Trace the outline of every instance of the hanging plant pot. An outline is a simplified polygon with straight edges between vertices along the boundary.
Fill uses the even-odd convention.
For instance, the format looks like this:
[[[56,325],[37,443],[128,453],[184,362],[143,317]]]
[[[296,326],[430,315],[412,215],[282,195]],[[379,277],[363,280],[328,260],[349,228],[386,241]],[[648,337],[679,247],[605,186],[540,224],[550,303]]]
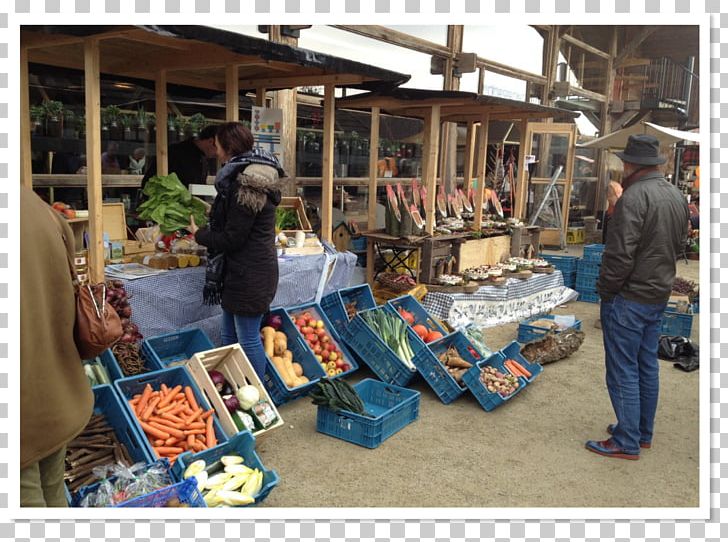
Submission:
[[[123,136],[123,132],[121,128],[116,121],[112,121],[109,127],[109,138],[112,140],[121,140]]]
[[[147,142],[147,141],[149,137],[149,132],[146,126],[138,126],[137,129],[137,136],[136,134],[137,141],[143,142]]]
[[[61,137],[62,133],[62,125],[60,119],[56,117],[49,117],[46,122],[46,135],[50,137]]]
[[[36,120],[31,123],[31,135],[34,136],[44,136],[45,134],[45,129],[43,124],[40,120]]]
[[[135,137],[130,126],[128,126],[124,128],[123,135],[123,139],[126,141],[133,141]]]

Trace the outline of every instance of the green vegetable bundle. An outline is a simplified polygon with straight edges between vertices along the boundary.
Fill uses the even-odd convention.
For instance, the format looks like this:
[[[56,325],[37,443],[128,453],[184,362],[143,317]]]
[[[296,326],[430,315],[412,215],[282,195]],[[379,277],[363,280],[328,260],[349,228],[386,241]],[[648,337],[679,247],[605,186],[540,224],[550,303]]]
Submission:
[[[275,227],[278,231],[285,230],[297,230],[299,227],[298,216],[295,210],[278,207],[276,211]]]
[[[405,321],[400,318],[381,309],[369,311],[362,313],[362,317],[369,326],[387,345],[411,371],[415,371],[416,368],[412,361],[415,355],[412,349],[407,335],[408,325]]]
[[[321,378],[317,384],[317,388],[310,394],[313,404],[325,406],[337,413],[343,410],[371,417],[371,415],[365,411],[363,402],[354,388],[346,382],[342,380],[333,380],[326,378]]]
[[[190,215],[194,216],[196,224],[201,227],[207,223],[205,203],[193,196],[181,182],[174,172],[166,176],[155,176],[150,178],[143,191],[147,199],[137,209],[140,218],[144,220],[151,220],[158,224],[162,233],[169,234],[188,226],[190,222]]]

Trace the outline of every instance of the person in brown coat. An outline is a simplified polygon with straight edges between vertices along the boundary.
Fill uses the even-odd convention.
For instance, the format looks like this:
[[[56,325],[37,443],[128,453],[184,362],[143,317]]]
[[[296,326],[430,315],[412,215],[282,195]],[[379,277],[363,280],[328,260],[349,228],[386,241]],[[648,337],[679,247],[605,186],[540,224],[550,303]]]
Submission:
[[[20,196],[20,335],[20,504],[24,507],[67,507],[63,479],[66,445],[84,429],[92,414],[94,398],[74,341],[75,297],[66,251],[74,251],[73,236],[68,224],[29,188],[21,187]]]

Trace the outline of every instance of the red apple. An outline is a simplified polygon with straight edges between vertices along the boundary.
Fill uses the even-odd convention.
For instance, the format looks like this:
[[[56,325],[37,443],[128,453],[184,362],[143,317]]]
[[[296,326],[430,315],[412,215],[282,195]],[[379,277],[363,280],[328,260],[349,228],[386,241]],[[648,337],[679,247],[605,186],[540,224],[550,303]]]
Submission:
[[[295,322],[296,326],[300,329],[306,326],[306,321],[302,318],[298,318]]]
[[[326,331],[322,328],[316,328],[314,332],[320,338],[321,338],[326,335]]]
[[[340,368],[343,370],[345,370],[346,363],[340,358],[336,360],[336,368]]]
[[[321,355],[322,353],[322,349],[320,345],[318,344],[317,344],[313,346],[313,351],[315,355]]]
[[[324,335],[319,339],[324,343],[329,343],[331,339],[328,335]]]

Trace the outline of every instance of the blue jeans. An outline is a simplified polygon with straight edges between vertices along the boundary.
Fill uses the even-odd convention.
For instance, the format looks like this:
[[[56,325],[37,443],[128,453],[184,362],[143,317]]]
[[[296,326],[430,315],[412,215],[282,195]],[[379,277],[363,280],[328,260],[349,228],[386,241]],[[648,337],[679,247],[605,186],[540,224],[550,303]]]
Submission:
[[[667,304],[644,304],[631,301],[617,295],[611,302],[601,302],[600,313],[605,353],[606,383],[617,420],[612,439],[627,453],[640,453],[639,441],[651,442],[658,399],[659,381],[659,368],[657,354],[661,318]]]
[[[249,316],[235,315],[223,309],[222,328],[221,336],[223,345],[229,345],[238,342],[251,363],[257,375],[262,381],[265,371],[267,359],[260,335],[260,326],[263,315]]]

